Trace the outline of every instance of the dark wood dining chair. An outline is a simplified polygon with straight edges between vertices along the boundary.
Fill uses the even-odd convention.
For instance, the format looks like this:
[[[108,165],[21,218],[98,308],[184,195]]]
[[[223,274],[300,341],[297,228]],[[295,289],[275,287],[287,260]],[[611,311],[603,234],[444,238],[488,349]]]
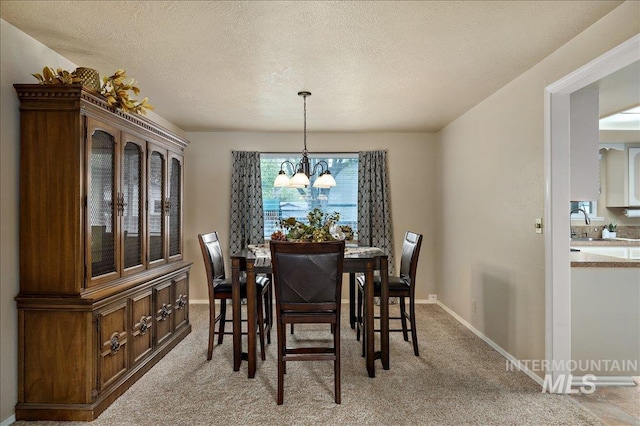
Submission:
[[[389,292],[389,297],[399,297],[400,316],[396,317],[389,317],[389,320],[400,320],[402,329],[389,329],[390,332],[402,332],[405,341],[408,341],[408,331],[411,331],[413,347],[415,356],[419,356],[418,344],[416,326],[415,303],[415,287],[417,266],[423,235],[407,231],[403,242],[401,263],[399,276],[389,276],[388,280]],[[364,277],[358,277],[357,318],[357,340],[360,340],[360,335],[363,328],[362,314],[363,308],[364,282]],[[381,281],[379,276],[375,276],[374,281],[374,297],[381,297]],[[409,311],[407,314],[405,300],[407,297],[409,300]],[[410,330],[407,325],[407,319],[410,324]]]
[[[225,331],[225,323],[233,321],[226,317],[227,300],[232,300],[232,281],[225,276],[224,261],[222,250],[217,232],[205,234],[199,234],[198,237],[204,261],[207,278],[209,297],[209,336],[207,360],[211,360],[214,344],[215,335],[218,334],[218,344],[222,344],[224,335],[234,333]],[[265,333],[267,337],[267,343],[271,342],[270,334],[272,322],[272,308],[271,281],[265,276],[256,276],[258,320],[261,352],[261,359],[265,361]],[[241,287],[240,295],[243,299],[247,297],[246,278],[242,277],[240,281]],[[215,300],[220,300],[220,313],[216,316]],[[215,332],[215,325],[219,321],[219,330]]]
[[[322,360],[334,362],[334,381],[335,403],[341,404],[340,357],[340,328],[341,294],[345,245],[343,241],[337,241],[316,243],[308,242],[285,242],[271,241],[271,255],[276,304],[277,342],[278,346],[277,365],[278,374],[277,397],[277,404],[282,404],[284,395],[284,375],[286,371],[286,361],[305,361]],[[287,345],[286,325],[296,323],[331,324],[334,345],[330,346],[315,343],[308,345],[292,347]]]

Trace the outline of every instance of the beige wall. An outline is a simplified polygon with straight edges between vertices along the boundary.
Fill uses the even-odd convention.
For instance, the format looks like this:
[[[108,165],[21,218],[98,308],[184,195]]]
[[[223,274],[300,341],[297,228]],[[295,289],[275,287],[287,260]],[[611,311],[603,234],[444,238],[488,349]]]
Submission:
[[[405,230],[412,230],[425,235],[420,257],[416,298],[427,299],[427,293],[435,293],[435,247],[433,235],[436,225],[437,204],[435,191],[437,178],[436,174],[437,142],[434,134],[420,133],[308,133],[308,145],[311,151],[326,152],[355,152],[363,150],[386,149],[388,154],[394,239],[397,257]],[[252,150],[268,152],[300,152],[302,147],[302,132],[286,133],[256,133],[216,132],[212,133],[187,133],[190,143],[185,155],[185,257],[194,263],[191,276],[191,300],[204,300],[208,299],[204,267],[196,234],[218,230],[223,242],[223,249],[228,254],[231,159],[231,150]]]
[[[545,359],[545,292],[544,237],[534,233],[534,218],[543,217],[545,184],[544,167],[544,88],[593,59],[640,32],[640,2],[626,2],[535,66],[502,88],[441,131],[442,166],[441,207],[442,226],[438,244],[443,250],[439,253],[438,294],[442,302],[512,355],[520,359]],[[474,313],[472,300],[477,300]]]

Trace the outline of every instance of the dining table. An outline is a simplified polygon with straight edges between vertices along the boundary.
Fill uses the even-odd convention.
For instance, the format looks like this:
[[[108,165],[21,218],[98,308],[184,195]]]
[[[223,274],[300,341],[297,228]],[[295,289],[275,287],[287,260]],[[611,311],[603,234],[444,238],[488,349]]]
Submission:
[[[351,329],[355,327],[356,317],[355,307],[356,289],[356,274],[362,273],[364,277],[364,308],[363,317],[364,325],[365,363],[369,377],[375,377],[375,360],[380,358],[383,369],[388,370],[389,364],[388,256],[378,247],[352,247],[346,246],[343,267],[344,272],[349,274],[349,316]],[[257,313],[256,274],[272,274],[268,244],[256,246],[249,246],[231,255],[232,283],[233,341],[233,370],[239,371],[242,361],[247,361],[249,378],[255,378],[257,363],[256,351]],[[381,278],[380,311],[380,351],[375,351],[374,326],[374,271],[379,271]],[[247,352],[242,351],[241,315],[240,278],[243,271],[246,275],[247,343]]]

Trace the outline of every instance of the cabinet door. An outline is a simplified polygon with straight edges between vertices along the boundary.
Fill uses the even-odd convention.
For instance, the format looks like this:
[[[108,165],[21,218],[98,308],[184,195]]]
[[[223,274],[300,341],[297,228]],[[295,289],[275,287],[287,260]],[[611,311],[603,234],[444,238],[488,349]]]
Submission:
[[[169,207],[165,200],[166,196],[166,187],[167,151],[152,144],[149,144],[148,151],[148,178],[147,193],[148,201],[147,218],[148,240],[148,262],[149,266],[153,266],[166,263],[167,259],[166,237],[166,209]]]
[[[153,309],[152,290],[150,289],[136,295],[131,298],[131,322],[132,327],[131,332],[131,365],[135,364],[150,354],[153,348],[153,334],[152,330],[153,320]]]
[[[606,207],[622,207],[627,206],[628,197],[627,196],[628,192],[627,167],[625,164],[627,157],[626,152],[616,149],[608,149],[605,154],[605,164],[606,170],[605,174],[606,180]]]
[[[168,211],[169,217],[169,229],[168,233],[169,243],[169,256],[170,260],[177,260],[182,258],[182,190],[183,176],[182,157],[174,153],[169,153],[169,179],[168,183],[169,203],[169,207]]]
[[[118,277],[119,248],[116,242],[117,229],[116,212],[117,184],[116,180],[118,164],[116,160],[117,153],[118,131],[112,127],[88,118],[87,123],[87,206],[86,210],[87,222],[86,236],[87,256],[87,282],[89,287]]]
[[[127,340],[128,335],[127,330],[128,309],[127,304],[127,300],[123,300],[98,311],[99,347],[98,389],[99,393],[115,381],[127,371],[129,363]]]
[[[145,222],[144,218],[145,184],[145,171],[146,145],[144,141],[127,134],[123,134],[123,146],[121,154],[121,185],[118,200],[118,209],[122,232],[122,254],[123,274],[125,275],[137,272],[144,269],[145,240],[144,235]]]
[[[155,330],[155,345],[156,347],[162,344],[172,333],[172,319],[171,317],[173,312],[172,287],[172,280],[158,285],[154,288],[155,312],[155,322],[154,326]]]
[[[628,151],[628,202],[628,206],[640,206],[640,147],[630,147]]]
[[[628,248],[620,246],[583,246],[579,246],[574,248],[578,248],[581,252],[590,253],[606,256],[616,257],[625,259],[629,258]]]
[[[599,145],[599,92],[597,88],[586,87],[570,94],[570,201],[596,201],[599,197]]]
[[[177,277],[174,281],[174,329],[176,330],[188,323],[189,296],[188,293],[188,275],[184,275]]]

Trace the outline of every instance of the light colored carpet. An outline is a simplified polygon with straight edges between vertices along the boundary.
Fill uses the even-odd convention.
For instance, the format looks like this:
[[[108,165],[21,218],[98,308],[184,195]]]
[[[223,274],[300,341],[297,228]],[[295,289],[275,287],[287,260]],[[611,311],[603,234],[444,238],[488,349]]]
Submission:
[[[521,372],[506,372],[504,358],[435,304],[417,306],[420,357],[414,357],[411,342],[404,342],[401,333],[391,333],[391,370],[384,371],[376,360],[376,378],[369,378],[354,331],[349,328],[347,317],[348,307],[343,304],[342,345],[342,405],[334,404],[332,362],[289,362],[285,379],[284,405],[277,406],[275,399],[277,381],[275,331],[265,361],[259,361],[255,379],[248,379],[245,361],[239,372],[233,372],[231,336],[225,336],[224,344],[215,347],[212,361],[206,362],[208,315],[208,305],[191,305],[190,312],[193,332],[90,425],[247,425],[251,424],[296,425],[340,424],[345,425],[598,425],[599,420],[567,396],[541,393],[541,387]],[[296,325],[296,338],[309,337],[316,339],[328,338],[327,327]],[[44,425],[58,424],[54,422],[33,422]]]

